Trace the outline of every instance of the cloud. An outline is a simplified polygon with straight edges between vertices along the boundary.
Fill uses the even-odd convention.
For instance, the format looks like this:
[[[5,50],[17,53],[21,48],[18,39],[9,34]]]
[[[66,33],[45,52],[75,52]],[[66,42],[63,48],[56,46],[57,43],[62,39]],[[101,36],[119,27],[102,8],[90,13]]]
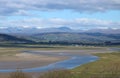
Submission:
[[[42,19],[36,18],[32,18],[30,19],[26,19],[14,20],[10,20],[4,19],[6,20],[1,20],[0,23],[1,27],[18,27],[33,28],[31,27],[42,28],[56,27],[60,27],[64,26],[69,27],[75,29],[87,29],[102,28],[120,28],[120,22],[107,21],[103,20],[93,19],[83,18],[69,19],[69,20],[58,18]]]
[[[120,0],[56,0],[58,1],[54,0],[33,0],[35,1],[31,0],[0,0],[0,15],[12,15],[19,14],[24,15],[25,13],[25,16],[27,12],[31,10],[45,11],[49,11],[64,10],[70,10],[80,12],[89,12],[87,13],[96,12],[104,12],[110,10],[120,10]]]

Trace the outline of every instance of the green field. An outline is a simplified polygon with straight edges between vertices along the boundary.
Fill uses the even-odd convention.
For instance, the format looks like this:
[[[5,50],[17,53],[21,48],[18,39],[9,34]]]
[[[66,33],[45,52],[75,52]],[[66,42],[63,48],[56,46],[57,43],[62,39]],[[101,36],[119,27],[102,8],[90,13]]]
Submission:
[[[75,74],[76,77],[74,78],[120,78],[120,52],[115,52],[117,53],[99,53],[94,55],[101,57],[100,58],[98,61],[86,64],[76,68],[71,71]]]

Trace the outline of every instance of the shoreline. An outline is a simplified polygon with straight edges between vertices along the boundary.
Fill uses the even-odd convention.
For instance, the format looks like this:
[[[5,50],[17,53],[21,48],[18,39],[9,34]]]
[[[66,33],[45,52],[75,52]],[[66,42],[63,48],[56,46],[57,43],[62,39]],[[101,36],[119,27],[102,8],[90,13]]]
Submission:
[[[0,56],[0,63],[3,63],[1,64],[0,65],[0,69],[20,69],[33,68],[45,66],[53,63],[66,60],[72,57],[68,56],[65,56],[67,55],[63,56],[59,55],[60,56],[56,55],[52,56],[46,55],[43,54],[43,55],[34,54],[26,53],[23,52],[19,54],[16,54],[16,56],[12,56],[11,58],[11,56],[6,58],[6,57],[1,58]],[[53,50],[49,51],[45,50],[47,51],[34,51],[38,53],[40,52],[49,53],[60,53],[58,54],[67,53],[72,55],[76,54],[74,55],[92,55],[94,53],[103,53],[107,51],[101,51],[103,50],[98,51],[94,50]],[[11,65],[10,63],[11,61]]]
[[[106,53],[106,52],[112,52],[110,50],[107,49],[103,49],[103,50],[51,50],[51,51],[47,51],[47,52],[51,52],[52,51],[52,52],[55,52],[56,53],[57,52],[58,53],[64,52],[64,53],[70,53],[70,54],[79,54],[79,55],[84,55],[85,54],[86,55],[87,54],[87,55],[93,55],[93,53]],[[47,62],[47,64],[44,63],[44,65],[42,65],[43,66],[45,65],[45,66],[51,64],[51,63],[55,63],[55,62],[63,61],[69,58],[69,57],[66,58],[66,56],[62,56],[62,58],[61,57],[59,57],[60,58],[56,57],[57,58],[59,59],[55,61],[55,60],[51,62],[51,61]],[[5,72],[0,72],[0,77],[4,76],[4,75],[7,75],[8,73],[5,73]],[[30,72],[28,74],[33,74],[33,75],[38,73],[39,74],[39,72]],[[32,68],[34,68],[34,66],[35,64],[32,65]],[[35,67],[42,67],[37,65],[37,66],[35,66]],[[63,60],[63,57],[65,57]],[[46,58],[50,60],[49,58]],[[0,62],[1,62],[1,59]],[[38,63],[38,62],[35,62]],[[37,50],[38,51],[38,50]],[[43,51],[42,51],[43,52]],[[51,57],[52,58],[52,57]],[[55,58],[54,58],[55,59]],[[29,59],[30,60],[30,59]],[[34,61],[34,60],[33,60]],[[5,78],[5,77],[4,78]]]

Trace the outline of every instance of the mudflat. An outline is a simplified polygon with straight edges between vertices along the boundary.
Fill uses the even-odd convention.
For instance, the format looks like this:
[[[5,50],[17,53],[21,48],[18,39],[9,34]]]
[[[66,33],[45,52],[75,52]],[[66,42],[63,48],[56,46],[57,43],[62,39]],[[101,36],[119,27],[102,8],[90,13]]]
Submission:
[[[87,55],[86,54],[96,53],[101,52],[99,53],[105,52],[109,52],[110,50],[106,48],[101,48],[99,49],[89,49],[85,50],[87,49],[75,50],[66,50],[68,49],[64,50],[31,50],[32,53],[27,53],[22,50],[20,51],[19,49],[19,52],[12,54],[14,55],[5,54],[1,55],[0,58],[0,69],[20,69],[31,68],[44,66],[52,63],[55,62],[67,59],[70,57],[64,56],[60,56],[56,55],[52,56],[41,54],[38,53],[42,53],[40,52],[44,53],[55,54],[55,53],[59,54],[57,53],[66,53],[80,55],[85,55],[83,54]],[[14,50],[10,51],[13,52],[13,51]],[[36,53],[38,54],[34,54],[35,53]]]
[[[47,65],[54,62],[67,59],[67,57],[59,56],[55,57],[57,56],[51,57],[51,56],[37,55],[26,53],[20,53],[18,54],[17,54],[13,56],[4,56],[0,57],[0,69],[19,69],[30,68]]]
[[[37,50],[33,49],[18,49],[14,51],[15,50],[11,49],[13,50],[9,49],[7,51],[3,51],[6,49],[1,49],[0,52],[1,53],[0,58],[0,69],[20,69],[31,68],[44,66],[55,62],[65,60],[71,57],[63,56],[57,56],[59,55],[49,56],[51,55],[38,54],[42,52],[43,53],[50,53],[57,54],[55,53],[59,54],[66,53],[80,55],[84,55],[88,54],[88,55],[93,53],[97,53],[112,52],[108,49],[110,48],[96,48],[98,49],[94,48],[96,49],[76,49],[78,50],[72,49],[74,50],[65,49],[61,50],[63,49],[58,50],[60,49],[56,50],[57,49],[53,50],[55,49],[49,50],[43,50],[35,49]],[[0,73],[0,78],[4,78],[2,77],[6,78],[8,74],[9,73]],[[33,53],[25,52],[23,51],[30,51]],[[9,52],[13,53],[11,54],[7,53]],[[34,53],[35,51],[35,55]],[[34,73],[33,71],[32,73]],[[39,73],[38,71],[37,73]],[[31,74],[30,72],[29,74]]]

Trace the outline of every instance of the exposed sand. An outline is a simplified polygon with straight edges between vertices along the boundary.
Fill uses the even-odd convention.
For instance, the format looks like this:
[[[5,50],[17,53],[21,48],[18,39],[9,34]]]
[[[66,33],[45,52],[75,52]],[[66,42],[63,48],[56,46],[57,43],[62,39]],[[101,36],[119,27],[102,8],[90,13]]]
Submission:
[[[67,59],[67,57],[61,56],[55,56],[53,57],[41,55],[37,55],[26,53],[19,53],[21,54],[17,54],[14,56],[6,56],[0,57],[0,69],[15,69],[19,68],[20,69],[29,68],[38,67],[42,66],[47,65],[54,62]]]
[[[17,54],[13,55],[15,56],[1,56],[0,59],[0,69],[15,69],[20,68],[18,69],[30,68],[39,67],[47,65],[58,61],[64,60],[69,58],[70,57],[62,56],[53,56],[41,55],[26,53],[19,53]],[[98,49],[88,50],[55,50],[47,51],[49,50],[44,51],[46,50],[42,51],[37,51],[39,54],[39,52],[43,52],[58,53],[64,53],[77,54],[82,55],[86,54],[97,53],[110,52],[110,50],[106,48],[102,49]],[[4,76],[7,76],[7,73],[0,73],[0,78],[7,78]]]
[[[67,56],[59,56],[53,55],[55,56],[42,55],[38,54],[24,53],[19,53],[17,54],[16,54],[12,56],[1,56],[0,59],[0,69],[15,69],[19,68],[21,69],[28,68],[39,67],[50,64],[51,63],[58,61],[64,60],[68,58]],[[92,50],[55,50],[47,51],[49,50],[44,51],[46,50],[42,51],[36,51],[34,52],[41,53],[39,52],[48,53],[66,53],[73,54],[82,55],[86,54],[84,55],[88,54],[95,53],[101,52],[99,53],[105,52],[109,52],[109,50],[107,49],[94,49]]]

